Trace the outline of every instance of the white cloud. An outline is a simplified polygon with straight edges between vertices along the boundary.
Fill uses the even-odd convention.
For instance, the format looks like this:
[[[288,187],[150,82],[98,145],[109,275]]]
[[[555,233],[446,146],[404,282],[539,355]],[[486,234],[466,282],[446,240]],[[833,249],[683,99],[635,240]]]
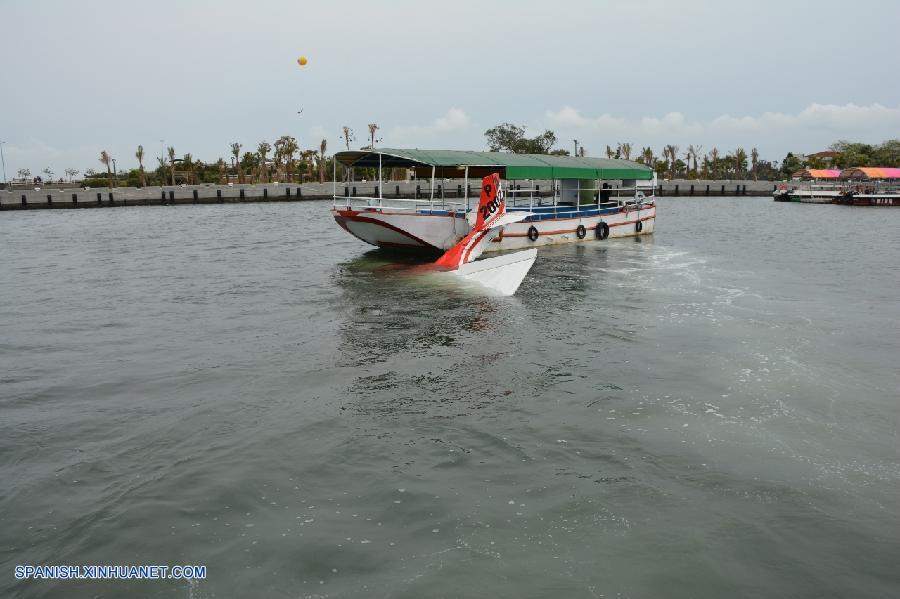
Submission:
[[[565,106],[557,112],[547,111],[546,116],[551,126],[563,129],[586,129],[602,134],[618,136],[623,135],[649,136],[664,135],[686,135],[696,133],[702,129],[702,125],[687,122],[685,115],[679,112],[670,112],[660,118],[651,116],[644,117],[636,121],[630,121],[622,117],[615,117],[607,113],[594,117],[585,117],[576,108]]]
[[[433,126],[436,131],[448,131],[468,128],[470,124],[470,120],[463,110],[452,106],[445,115],[435,120]]]
[[[884,129],[887,137],[890,130],[900,128],[900,107],[890,108],[877,103],[865,106],[850,103],[845,105],[821,104],[812,104],[795,115],[782,113],[766,112],[758,117],[747,116],[735,117],[726,114],[711,120],[710,127],[715,130],[727,130],[761,132],[787,128],[821,128],[851,134],[855,132],[876,129]]]
[[[613,117],[609,114],[605,114],[591,118],[585,117],[576,109],[569,106],[566,106],[557,112],[547,111],[547,116],[551,124],[556,127],[587,128],[598,130],[613,129],[621,129],[627,126],[625,119]]]
[[[470,131],[474,124],[471,119],[461,108],[451,107],[445,114],[435,119],[431,124],[422,126],[399,126],[389,129],[383,137],[384,145],[395,147],[411,147],[430,146],[446,148],[458,144]]]
[[[862,105],[850,103],[842,105],[813,103],[797,113],[765,112],[758,115],[735,116],[724,114],[705,121],[691,121],[681,112],[670,112],[661,117],[649,116],[633,119],[618,117],[606,113],[596,116],[587,116],[571,106],[565,106],[557,111],[547,111],[545,115],[549,126],[555,129],[560,137],[577,136],[596,152],[597,147],[619,141],[630,140],[636,144],[656,146],[667,143],[716,145],[720,147],[757,146],[776,154],[790,149],[794,151],[812,151],[823,148],[840,138],[876,143],[895,136],[900,127],[900,107],[887,107],[877,103]]]

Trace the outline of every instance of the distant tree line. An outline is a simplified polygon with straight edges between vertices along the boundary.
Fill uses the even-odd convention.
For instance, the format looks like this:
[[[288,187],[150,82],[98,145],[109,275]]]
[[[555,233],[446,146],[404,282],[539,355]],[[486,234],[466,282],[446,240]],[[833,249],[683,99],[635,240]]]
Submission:
[[[756,147],[751,148],[749,153],[742,147],[724,152],[715,147],[702,154],[702,146],[691,144],[681,153],[679,145],[666,144],[658,156],[651,147],[644,147],[634,156],[634,148],[630,142],[618,142],[615,147],[607,145],[604,152],[607,158],[631,160],[650,166],[663,178],[708,179],[732,179],[777,180],[788,178],[801,168],[844,168],[858,166],[878,166],[893,167],[900,166],[900,140],[894,139],[875,145],[839,140],[828,147],[832,155],[825,157],[813,155],[802,158],[789,152],[781,163],[761,159]],[[569,151],[553,148],[557,141],[555,132],[548,130],[533,138],[525,137],[525,127],[507,123],[503,123],[484,132],[489,151],[506,151],[516,153],[570,155]],[[583,145],[578,152],[580,156],[586,155]]]
[[[333,156],[327,156],[327,139],[322,139],[316,148],[301,149],[297,140],[289,135],[283,135],[271,144],[264,140],[258,143],[254,149],[246,150],[240,142],[230,144],[228,160],[220,157],[214,162],[205,162],[188,153],[180,155],[170,145],[163,156],[156,157],[156,168],[146,169],[144,163],[146,155],[142,145],[138,146],[134,155],[139,167],[121,171],[116,170],[115,159],[105,150],[98,156],[104,171],[87,168],[84,173],[83,185],[94,187],[107,186],[111,188],[119,186],[137,187],[188,184],[267,183],[272,182],[297,183],[316,181],[323,183],[331,178],[332,168],[337,171],[339,179],[349,178],[352,174],[340,164],[335,166]],[[381,140],[376,136],[380,127],[377,123],[368,124],[369,144],[362,149],[372,148]],[[347,151],[356,138],[352,128],[343,126],[342,137]],[[359,177],[374,177],[373,169],[356,169]],[[70,181],[80,172],[74,169],[65,169]],[[20,178],[28,178],[31,172],[24,168],[20,173]]]
[[[651,147],[644,147],[633,158],[634,146],[629,142],[620,142],[614,147],[607,145],[604,152],[607,158],[631,160],[650,166],[662,177],[696,179],[743,178],[751,177],[755,179],[777,178],[779,174],[776,164],[760,160],[757,148],[752,148],[749,154],[742,147],[724,155],[715,147],[701,156],[702,146],[689,145],[682,155],[678,145],[670,144],[665,146],[658,156]],[[571,155],[568,150],[552,148],[558,140],[553,131],[547,130],[534,138],[525,137],[525,128],[509,123],[503,123],[484,132],[489,151],[506,151],[516,153]],[[578,156],[585,156],[586,149],[581,145],[578,149]]]
[[[826,156],[814,155],[803,157],[788,153],[783,162],[782,171],[787,175],[803,168],[823,169],[828,168],[842,168],[873,166],[878,167],[900,167],[900,139],[891,139],[876,145],[840,140],[830,145]]]
[[[326,154],[327,142],[324,138],[316,149],[300,150],[296,138],[284,134],[271,145],[266,141],[259,142],[254,151],[241,152],[243,145],[237,142],[231,143],[229,162],[221,157],[214,162],[206,162],[196,159],[190,152],[179,156],[174,147],[168,146],[165,155],[156,157],[157,167],[149,170],[144,167],[145,153],[143,146],[139,145],[135,153],[139,167],[118,172],[114,168],[114,161],[106,150],[102,151],[99,158],[105,172],[98,172],[90,167],[84,173],[84,184],[88,186],[131,186],[135,187],[188,184],[266,183],[271,181],[288,182],[324,181],[331,166],[331,160]]]
[[[156,168],[145,169],[145,150],[140,144],[135,151],[138,168],[117,171],[115,159],[105,150],[98,156],[104,171],[89,168],[84,171],[84,184],[92,187],[125,185],[134,187],[187,184],[264,183],[272,181],[291,183],[314,181],[325,182],[334,167],[340,180],[377,178],[377,169],[346,169],[327,155],[327,141],[323,138],[316,148],[302,150],[294,137],[284,134],[272,144],[261,140],[254,150],[241,151],[245,147],[236,141],[229,146],[229,160],[220,158],[213,162],[203,162],[189,153],[178,156],[174,147],[168,147],[165,155],[156,157]],[[605,146],[605,157],[637,161],[651,167],[663,178],[776,180],[787,178],[801,168],[844,168],[860,166],[900,167],[900,140],[892,139],[876,145],[840,140],[830,145],[829,152],[805,156],[788,153],[782,162],[762,160],[755,146],[748,152],[742,147],[724,152],[714,147],[703,154],[701,145],[689,144],[683,153],[677,144],[666,144],[658,155],[652,147],[644,147],[638,152],[629,141]],[[571,155],[569,151],[555,147],[558,141],[555,133],[549,129],[533,137],[526,137],[526,127],[506,122],[489,129],[484,133],[489,150],[532,154]],[[360,149],[372,149],[382,140],[378,138],[379,125],[371,122],[368,126],[368,144]],[[55,173],[48,167],[41,171],[45,177],[37,176],[31,180],[35,183],[52,183]],[[347,150],[356,138],[352,128],[343,126],[342,139]],[[32,177],[30,169],[18,169],[18,178],[26,182]],[[80,170],[68,168],[64,171],[69,182],[73,182]],[[403,178],[403,169],[394,169],[385,176],[391,179]],[[585,157],[586,149],[576,144],[578,154]]]

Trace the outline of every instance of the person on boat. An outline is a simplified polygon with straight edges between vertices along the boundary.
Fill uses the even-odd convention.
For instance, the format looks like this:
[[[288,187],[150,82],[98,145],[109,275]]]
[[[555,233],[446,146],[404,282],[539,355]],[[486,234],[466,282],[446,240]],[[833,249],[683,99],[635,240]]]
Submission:
[[[604,182],[602,185],[602,188],[600,192],[599,203],[604,204],[609,202],[610,196],[610,190],[609,192],[610,187],[608,183]]]

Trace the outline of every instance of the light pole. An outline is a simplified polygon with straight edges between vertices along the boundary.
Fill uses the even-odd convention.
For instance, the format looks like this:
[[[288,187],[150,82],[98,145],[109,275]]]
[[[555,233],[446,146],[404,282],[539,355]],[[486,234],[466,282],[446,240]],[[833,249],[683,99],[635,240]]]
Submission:
[[[579,140],[575,139],[572,141],[574,142],[575,150],[574,156],[577,157],[578,155],[578,141]]]
[[[0,161],[2,161],[2,165],[4,185],[5,189],[7,186],[8,188],[5,167],[5,158],[3,154],[3,144],[8,143],[4,141],[0,141]]]

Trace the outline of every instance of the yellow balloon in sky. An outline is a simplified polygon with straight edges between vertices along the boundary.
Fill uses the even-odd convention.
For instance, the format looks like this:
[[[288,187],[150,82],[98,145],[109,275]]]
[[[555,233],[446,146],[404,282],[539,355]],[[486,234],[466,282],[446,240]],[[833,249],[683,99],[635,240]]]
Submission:
[[[297,61],[300,66],[304,66],[308,64],[308,60],[306,56],[300,56],[297,60]]]

